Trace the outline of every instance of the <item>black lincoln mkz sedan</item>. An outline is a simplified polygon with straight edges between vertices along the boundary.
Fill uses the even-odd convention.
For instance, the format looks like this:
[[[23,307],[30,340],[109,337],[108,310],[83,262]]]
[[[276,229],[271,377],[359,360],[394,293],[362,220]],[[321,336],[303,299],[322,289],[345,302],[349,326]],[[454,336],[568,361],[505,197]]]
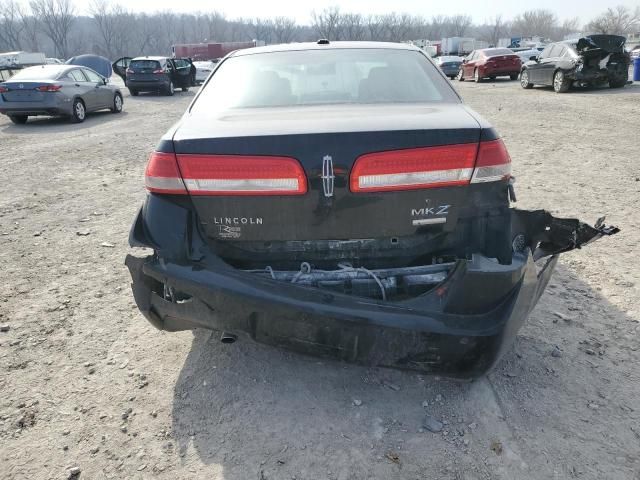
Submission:
[[[510,209],[514,199],[510,157],[501,138],[488,122],[464,104],[442,72],[421,50],[405,44],[321,41],[316,44],[294,44],[254,48],[234,52],[222,60],[180,120],[161,138],[146,167],[145,181],[148,194],[131,230],[130,245],[154,249],[150,257],[127,256],[134,296],[140,310],[156,328],[172,331],[204,327],[224,332],[222,339],[230,342],[243,333],[257,341],[307,353],[367,364],[441,373],[449,376],[472,377],[485,373],[504,352],[545,288],[559,254],[616,231],[600,222],[594,228],[573,219],[558,219],[545,212]]]

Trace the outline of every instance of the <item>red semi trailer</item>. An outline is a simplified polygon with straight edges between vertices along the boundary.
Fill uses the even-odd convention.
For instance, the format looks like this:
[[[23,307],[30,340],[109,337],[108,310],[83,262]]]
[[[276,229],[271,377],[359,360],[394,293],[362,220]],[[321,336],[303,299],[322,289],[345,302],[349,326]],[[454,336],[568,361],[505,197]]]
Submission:
[[[177,44],[172,46],[172,55],[176,58],[190,58],[195,61],[213,60],[221,58],[225,56],[232,51],[264,45],[264,41],[252,40],[254,41],[236,42],[208,43],[190,44]]]

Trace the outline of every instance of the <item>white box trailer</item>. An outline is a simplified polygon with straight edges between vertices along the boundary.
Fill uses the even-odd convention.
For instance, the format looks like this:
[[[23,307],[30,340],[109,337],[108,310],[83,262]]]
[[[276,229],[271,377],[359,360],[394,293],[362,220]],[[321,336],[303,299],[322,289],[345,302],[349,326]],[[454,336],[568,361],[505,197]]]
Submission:
[[[475,39],[468,37],[449,37],[447,38],[443,38],[441,44],[441,53],[444,55],[456,55],[461,53],[460,50],[461,44],[468,42],[473,42]]]
[[[45,63],[46,58],[44,53],[35,53],[20,51],[0,53],[0,66],[7,67],[23,67],[46,64]]]
[[[460,42],[458,50],[458,55],[466,55],[475,50],[489,48],[489,44],[485,41],[475,40],[468,40]]]

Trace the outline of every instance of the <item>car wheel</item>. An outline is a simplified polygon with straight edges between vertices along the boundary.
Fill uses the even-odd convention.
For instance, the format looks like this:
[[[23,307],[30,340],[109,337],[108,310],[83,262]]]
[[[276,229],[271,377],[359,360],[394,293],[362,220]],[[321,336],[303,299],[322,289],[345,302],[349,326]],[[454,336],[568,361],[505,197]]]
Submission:
[[[28,119],[28,115],[9,115],[9,119],[15,124],[22,125],[26,123]]]
[[[116,93],[114,97],[113,104],[111,108],[111,112],[114,113],[118,113],[122,112],[123,106],[123,99],[121,94],[120,93]]]
[[[138,91],[133,89],[129,89],[130,95],[133,96],[138,96],[139,92]]]
[[[564,73],[560,70],[555,72],[553,79],[553,88],[556,93],[566,93],[569,89],[571,82],[565,78]]]
[[[616,79],[618,80],[613,80],[609,81],[609,87],[612,88],[621,88],[625,86],[626,84],[626,79]]]
[[[172,81],[171,80],[168,86],[165,91],[165,94],[168,96],[173,96],[175,92],[174,85]]]
[[[184,92],[188,92],[189,91],[189,87],[182,87],[182,91]]]
[[[525,89],[529,89],[533,88],[534,85],[529,81],[529,74],[527,70],[523,70],[520,75],[520,83],[521,87]]]
[[[518,78],[518,74],[516,73],[517,74],[512,74],[508,77],[510,77],[510,80],[517,80]]]
[[[72,108],[71,122],[76,123],[81,123],[85,120],[86,116],[86,108],[84,102],[80,98],[76,98],[73,103]]]
[[[478,68],[474,69],[474,80],[476,83],[480,83],[481,81],[481,77],[480,77],[478,69],[476,69]]]
[[[458,81],[462,82],[463,81],[464,81],[463,71],[464,70],[460,69],[456,77]]]

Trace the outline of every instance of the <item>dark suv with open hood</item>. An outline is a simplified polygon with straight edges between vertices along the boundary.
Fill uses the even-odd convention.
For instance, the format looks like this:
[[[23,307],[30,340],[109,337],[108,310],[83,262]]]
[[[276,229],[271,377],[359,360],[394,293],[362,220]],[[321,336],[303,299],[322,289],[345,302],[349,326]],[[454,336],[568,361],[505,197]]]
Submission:
[[[199,327],[223,331],[223,341],[233,341],[242,331],[257,341],[304,352],[358,362],[469,377],[485,373],[508,346],[546,286],[559,254],[615,231],[599,223],[593,228],[576,220],[555,218],[546,212],[510,209],[509,200],[513,195],[510,157],[498,133],[480,116],[465,105],[441,71],[420,49],[405,44],[321,41],[317,44],[290,44],[241,50],[227,56],[210,76],[182,119],[165,134],[150,157],[145,174],[148,196],[131,229],[130,245],[154,249],[150,257],[127,256],[135,299],[142,313],[158,328],[173,331]]]
[[[520,79],[521,86],[526,89],[530,89],[535,85],[544,85],[553,86],[554,90],[559,93],[567,92],[571,86],[585,86],[608,85],[612,88],[621,88],[627,83],[630,58],[624,47],[626,41],[625,37],[613,35],[591,35],[576,40],[572,40],[550,44],[546,46],[539,56],[531,58],[522,68]]]

